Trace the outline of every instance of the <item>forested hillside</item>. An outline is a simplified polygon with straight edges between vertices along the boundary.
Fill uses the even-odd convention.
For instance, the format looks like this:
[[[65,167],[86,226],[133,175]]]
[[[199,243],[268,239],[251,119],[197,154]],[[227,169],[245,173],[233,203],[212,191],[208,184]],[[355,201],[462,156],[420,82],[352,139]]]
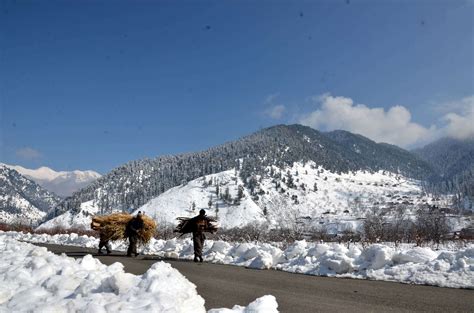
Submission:
[[[441,193],[451,193],[456,194],[458,205],[462,205],[471,206],[474,201],[474,139],[459,140],[451,138],[442,138],[421,148],[412,151],[431,165],[437,173],[436,177],[428,182],[427,187],[430,192]]]

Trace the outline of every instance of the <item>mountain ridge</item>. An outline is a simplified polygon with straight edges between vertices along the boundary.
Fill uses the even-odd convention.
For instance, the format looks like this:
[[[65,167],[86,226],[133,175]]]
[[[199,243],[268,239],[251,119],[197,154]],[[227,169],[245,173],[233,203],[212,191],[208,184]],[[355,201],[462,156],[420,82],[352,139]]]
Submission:
[[[81,170],[67,171],[57,171],[45,166],[40,167],[37,169],[30,169],[17,165],[2,164],[17,171],[24,176],[32,180],[44,188],[64,198],[65,197],[72,195],[72,193],[79,190],[102,176],[98,173],[91,170],[79,171]]]

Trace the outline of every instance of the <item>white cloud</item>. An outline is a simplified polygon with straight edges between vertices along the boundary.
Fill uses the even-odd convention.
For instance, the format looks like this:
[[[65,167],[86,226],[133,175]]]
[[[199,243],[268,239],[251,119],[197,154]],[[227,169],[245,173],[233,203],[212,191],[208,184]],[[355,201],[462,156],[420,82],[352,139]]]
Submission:
[[[442,120],[445,124],[441,130],[441,135],[455,138],[459,139],[474,138],[474,95],[472,96],[466,97],[458,101],[447,103],[442,107],[449,108],[455,112],[446,113],[442,118]]]
[[[392,107],[387,110],[383,108],[371,108],[363,104],[355,104],[351,98],[334,96],[325,93],[324,95],[311,98],[320,104],[320,108],[312,112],[303,115],[299,118],[299,122],[303,124],[317,129],[328,130],[342,129],[365,136],[377,142],[386,142],[404,147],[408,147],[427,142],[434,139],[437,133],[437,128],[434,126],[427,128],[411,121],[411,114],[405,107],[398,105]]]
[[[275,94],[270,94],[265,97],[264,104],[269,105],[267,104],[272,104],[277,97],[278,99],[279,93],[273,93]]]
[[[265,111],[265,114],[271,118],[274,119],[280,119],[285,111],[285,109],[286,109],[284,105],[276,105],[272,107],[271,107]]]
[[[42,156],[42,154],[38,151],[32,148],[28,147],[24,147],[17,150],[16,151],[16,155],[21,158],[27,160],[36,160],[41,158]]]
[[[275,104],[276,100],[279,96],[279,93],[275,93],[269,95],[265,97],[264,104],[269,107],[263,112],[265,116],[266,116],[272,119],[281,119],[286,110],[285,106],[281,104]]]

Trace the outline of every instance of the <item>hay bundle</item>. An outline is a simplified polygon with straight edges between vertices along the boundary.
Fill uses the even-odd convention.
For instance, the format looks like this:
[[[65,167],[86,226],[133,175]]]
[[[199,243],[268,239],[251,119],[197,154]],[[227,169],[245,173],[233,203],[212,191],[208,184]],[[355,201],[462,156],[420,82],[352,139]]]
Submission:
[[[100,236],[105,239],[110,241],[125,240],[128,238],[127,231],[127,226],[133,218],[133,216],[127,213],[115,213],[103,216],[93,216],[91,224],[91,228],[100,232]],[[140,244],[144,244],[148,243],[155,233],[156,229],[156,222],[146,215],[142,215],[143,224],[144,224],[143,228],[138,231],[138,239]]]
[[[151,218],[145,215],[142,215],[142,219],[144,224],[144,227],[138,231],[139,241],[140,244],[147,244],[155,234],[157,226],[156,222]]]
[[[174,231],[174,232],[178,232],[182,234],[191,233],[195,227],[194,226],[197,220],[197,217],[190,218],[188,217],[178,217],[177,219],[179,222],[177,226]],[[213,233],[217,231],[218,230],[218,226],[216,225],[217,221],[216,219],[212,218],[206,216],[208,223],[206,223],[206,227],[204,229],[205,232],[209,232]]]
[[[114,241],[119,240],[123,240],[127,238],[126,233],[126,228],[127,224],[131,221],[133,217],[129,214],[125,213],[115,213],[111,214],[102,216],[94,216],[92,219],[91,228],[100,232],[100,236],[104,239]]]

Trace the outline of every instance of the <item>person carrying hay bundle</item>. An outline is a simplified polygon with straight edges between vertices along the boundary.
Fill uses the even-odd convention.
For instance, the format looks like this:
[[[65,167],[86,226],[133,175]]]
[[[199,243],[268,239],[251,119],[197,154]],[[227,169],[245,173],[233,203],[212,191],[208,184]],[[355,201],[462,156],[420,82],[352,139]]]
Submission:
[[[127,225],[126,230],[126,235],[128,236],[129,240],[129,246],[127,252],[127,256],[131,257],[133,253],[137,257],[139,253],[137,251],[137,246],[139,239],[139,231],[141,231],[144,227],[144,222],[143,220],[141,211],[139,211],[136,217],[132,218]]]
[[[106,247],[107,252],[109,255],[110,247],[109,242],[119,240],[129,240],[129,248],[126,255],[130,256],[133,254],[138,255],[137,250],[137,244],[147,244],[154,235],[156,231],[156,222],[151,218],[139,212],[136,217],[134,217],[127,213],[115,213],[103,216],[95,216],[92,218],[91,229],[99,231],[100,240],[99,243],[99,255],[103,247]]]
[[[202,209],[199,211],[199,215],[192,218],[179,217],[177,218],[180,222],[174,232],[179,232],[183,234],[189,233],[193,233],[194,257],[194,262],[203,262],[202,253],[204,242],[206,238],[204,233],[209,232],[213,233],[218,230],[215,224],[216,220],[207,216],[205,211],[206,210]]]
[[[91,228],[94,230],[99,231],[99,249],[98,253],[102,255],[102,248],[105,247],[108,255],[111,253],[110,241],[125,240],[125,231],[127,223],[132,219],[132,215],[125,213],[114,213],[109,215],[101,216],[94,216],[92,219]]]

